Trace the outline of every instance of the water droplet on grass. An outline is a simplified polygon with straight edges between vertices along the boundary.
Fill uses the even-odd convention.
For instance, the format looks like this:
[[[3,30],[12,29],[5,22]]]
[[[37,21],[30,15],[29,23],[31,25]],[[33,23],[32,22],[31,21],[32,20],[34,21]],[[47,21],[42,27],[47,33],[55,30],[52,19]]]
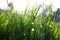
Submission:
[[[34,28],[32,28],[32,31],[34,31]]]

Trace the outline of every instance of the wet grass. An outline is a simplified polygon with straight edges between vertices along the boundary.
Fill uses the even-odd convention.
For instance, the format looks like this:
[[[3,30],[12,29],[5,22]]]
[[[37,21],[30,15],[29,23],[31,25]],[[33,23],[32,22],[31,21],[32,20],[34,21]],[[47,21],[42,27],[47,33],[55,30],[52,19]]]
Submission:
[[[52,11],[50,6],[48,10],[49,12],[49,14],[47,15],[45,14],[41,15],[43,14],[39,14],[42,16],[38,17],[37,14],[39,10],[40,9],[33,8],[32,10],[28,9],[24,10],[26,11],[21,12],[21,14],[16,13],[18,12],[14,12],[10,11],[13,9],[9,10],[1,11],[0,9],[0,40],[60,40],[60,22],[56,22],[54,18],[53,20],[52,13],[51,15]],[[48,13],[48,12],[47,11],[47,13]]]

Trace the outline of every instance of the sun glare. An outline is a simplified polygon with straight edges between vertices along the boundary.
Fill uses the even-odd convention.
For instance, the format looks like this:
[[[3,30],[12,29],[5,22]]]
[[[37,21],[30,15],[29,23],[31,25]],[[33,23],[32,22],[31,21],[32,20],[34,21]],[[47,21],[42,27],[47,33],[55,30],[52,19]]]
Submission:
[[[31,8],[37,3],[39,6],[39,4],[43,4],[44,3],[46,5],[50,5],[52,2],[53,8],[53,10],[57,10],[55,9],[60,8],[60,4],[59,6],[60,2],[60,0],[8,0],[8,3],[13,2],[14,9],[16,9],[18,11],[24,10],[25,9],[27,5]],[[7,7],[7,0],[0,0],[0,8],[2,9],[6,9]]]
[[[2,9],[6,9],[7,5],[7,4],[6,0],[0,0],[0,8]]]

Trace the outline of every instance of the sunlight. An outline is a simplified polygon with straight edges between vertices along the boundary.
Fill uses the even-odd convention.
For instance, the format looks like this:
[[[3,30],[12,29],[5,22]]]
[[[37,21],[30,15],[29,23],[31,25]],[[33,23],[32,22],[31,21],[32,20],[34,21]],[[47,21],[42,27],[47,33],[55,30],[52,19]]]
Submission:
[[[15,9],[19,11],[24,10],[24,7],[25,9],[27,5],[27,1],[25,0],[13,0],[13,4]]]
[[[60,4],[59,6],[60,2],[60,0],[8,0],[8,3],[13,2],[14,9],[18,11],[21,11],[25,9],[27,5],[31,8],[36,5],[36,2],[39,6],[39,4],[43,4],[44,3],[46,5],[50,5],[52,2],[53,8],[53,10],[57,10],[55,9],[60,8]],[[7,1],[5,0],[0,0],[0,8],[2,9],[6,9],[7,7]]]
[[[0,8],[2,9],[6,9],[7,5],[7,4],[6,0],[0,0]]]

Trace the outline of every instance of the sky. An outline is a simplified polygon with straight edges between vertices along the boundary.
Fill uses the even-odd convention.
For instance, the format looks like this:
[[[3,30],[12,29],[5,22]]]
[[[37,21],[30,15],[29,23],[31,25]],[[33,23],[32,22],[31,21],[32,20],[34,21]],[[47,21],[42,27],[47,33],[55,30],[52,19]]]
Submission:
[[[41,4],[50,5],[52,2],[53,8],[53,10],[57,10],[55,9],[60,8],[60,4],[59,6],[60,2],[60,0],[8,0],[8,3],[13,2],[14,10],[15,8],[18,12],[20,9],[20,11],[25,9],[27,5],[31,8],[36,5],[37,2],[37,5]],[[0,7],[1,9],[5,9],[9,6],[7,6],[7,1],[5,0],[0,0]]]

